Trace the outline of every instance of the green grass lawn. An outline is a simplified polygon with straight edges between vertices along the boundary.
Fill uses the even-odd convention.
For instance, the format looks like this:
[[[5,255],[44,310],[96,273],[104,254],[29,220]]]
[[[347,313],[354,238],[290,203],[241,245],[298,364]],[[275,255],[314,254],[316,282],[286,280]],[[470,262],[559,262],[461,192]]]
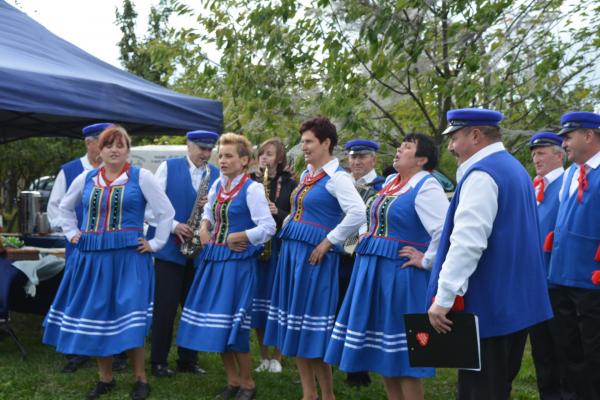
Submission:
[[[63,374],[59,372],[65,361],[64,356],[54,352],[53,348],[41,344],[41,317],[13,313],[11,325],[24,344],[28,353],[27,360],[22,360],[17,348],[9,337],[0,337],[0,399],[82,399],[87,391],[92,387],[97,377],[95,365],[91,363],[74,374]],[[226,382],[223,367],[218,354],[207,353],[199,356],[199,364],[209,372],[201,377],[180,374],[173,378],[156,379],[150,376],[150,381],[152,388],[152,399],[211,399]],[[293,359],[284,359],[284,373],[278,375],[267,373],[253,373],[258,389],[257,399],[286,399],[296,400],[301,399],[301,389]],[[345,374],[335,370],[334,374],[336,395],[338,399],[385,399],[381,377],[372,375],[373,383],[367,388],[357,390],[349,387],[344,382]],[[535,381],[535,375],[528,347],[523,362],[520,374],[514,382],[512,399],[538,399]],[[456,375],[455,370],[438,370],[437,378],[425,380],[426,399],[454,399]],[[127,399],[133,383],[133,379],[129,371],[116,375],[117,385],[115,391],[103,398],[108,399]],[[256,366],[259,359],[254,341],[252,348]],[[171,351],[171,367],[175,364],[176,351]]]

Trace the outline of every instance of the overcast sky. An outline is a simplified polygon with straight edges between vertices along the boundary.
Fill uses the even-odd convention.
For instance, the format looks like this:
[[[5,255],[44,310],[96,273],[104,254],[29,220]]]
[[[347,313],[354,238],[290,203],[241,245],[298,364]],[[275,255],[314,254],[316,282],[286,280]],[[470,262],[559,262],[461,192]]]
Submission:
[[[122,6],[122,0],[7,0],[8,3],[16,7],[41,24],[50,31],[98,58],[115,66],[122,68],[119,62],[119,49],[117,44],[121,37],[121,32],[115,24],[115,9]],[[138,17],[137,32],[140,36],[145,33],[147,25],[147,18],[151,6],[158,4],[159,0],[133,0]],[[175,26],[192,26],[195,22],[192,18],[184,19],[173,20]],[[184,3],[193,3],[189,1]]]

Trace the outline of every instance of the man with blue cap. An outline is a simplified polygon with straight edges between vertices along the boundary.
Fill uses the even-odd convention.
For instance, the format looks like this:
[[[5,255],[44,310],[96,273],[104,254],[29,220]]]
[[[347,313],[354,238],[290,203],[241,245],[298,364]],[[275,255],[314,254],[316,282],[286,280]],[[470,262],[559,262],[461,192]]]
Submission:
[[[155,377],[171,377],[175,372],[168,368],[167,359],[172,340],[173,328],[178,306],[183,305],[194,276],[194,266],[195,258],[189,258],[180,251],[181,244],[193,235],[192,229],[187,223],[195,207],[203,207],[207,200],[208,189],[219,176],[219,169],[208,162],[219,136],[217,133],[206,131],[192,131],[187,133],[187,156],[169,159],[160,164],[155,174],[160,186],[164,189],[176,212],[170,237],[166,245],[159,251],[155,253],[155,292],[151,341],[151,371]],[[177,371],[201,374],[206,372],[197,365],[197,352],[179,347],[178,352]],[[206,192],[196,203],[199,189]],[[153,236],[155,229],[151,226],[148,233],[149,237]]]
[[[102,131],[112,124],[108,123],[97,123],[92,125],[87,126],[82,129],[83,136],[86,148],[86,153],[83,157],[74,159],[62,165],[60,170],[55,180],[49,199],[47,210],[48,217],[50,224],[53,229],[60,229],[59,210],[59,204],[75,178],[84,171],[88,171],[98,167],[101,161],[99,156],[100,152],[98,145],[98,137]],[[67,243],[66,254],[67,258],[74,248]],[[81,206],[77,211],[77,215],[79,220],[81,219]]]
[[[562,147],[563,138],[553,132],[541,131],[533,135],[528,143],[536,172],[536,176],[533,182],[536,193],[537,209],[541,238],[540,247],[544,249],[544,259],[547,275],[550,259],[550,249],[544,245],[545,238],[553,231],[558,211],[559,203],[558,195],[561,187],[564,170],[565,151]],[[574,398],[574,394],[568,389],[563,366],[559,358],[559,354],[556,321],[552,319],[539,323],[529,329],[532,354],[536,372],[538,389],[541,400]],[[555,289],[549,284],[549,295],[552,300]]]
[[[452,330],[452,323],[446,316],[452,309],[472,313],[478,316],[481,354],[481,371],[463,370],[458,371],[458,399],[509,399],[512,382],[519,370],[529,327],[551,318],[552,312],[548,296],[537,217],[535,196],[529,175],[522,165],[504,149],[499,124],[503,117],[500,112],[484,109],[473,108],[452,110],[447,113],[448,127],[442,134],[449,136],[448,150],[458,159],[457,188],[449,208],[433,268],[427,296],[432,303],[428,313],[431,325],[439,334]]]
[[[345,146],[348,156],[350,173],[355,183],[358,187],[365,186],[370,187],[377,191],[381,189],[384,182],[385,178],[378,176],[375,167],[377,159],[376,154],[380,147],[378,143],[370,140],[360,139],[348,141]]]
[[[559,335],[559,343],[562,355],[566,358],[567,378],[569,386],[573,388],[579,399],[600,399],[600,115],[592,112],[568,112],[562,116],[560,121],[562,129],[559,133],[564,139],[563,146],[572,165],[565,172],[559,198],[560,203],[553,237],[548,239],[552,247],[549,274],[549,282],[556,286],[553,304]]]
[[[99,166],[101,162],[100,157],[100,150],[98,146],[98,136],[107,128],[113,124],[105,122],[90,125],[83,128],[82,132],[86,148],[86,155],[63,164],[54,182],[48,203],[47,210],[48,219],[51,226],[54,230],[60,229],[61,223],[59,216],[59,205],[75,178],[85,171],[89,171]],[[90,357],[72,355],[74,356],[67,356],[68,361],[61,372],[70,373],[77,371],[79,367],[88,361]],[[68,241],[66,241],[65,256],[65,261],[69,258],[75,247]],[[77,206],[76,211],[78,222],[81,225],[82,213],[82,206]]]
[[[382,188],[385,178],[378,175],[375,169],[377,158],[376,154],[380,147],[378,143],[374,141],[363,139],[355,139],[347,142],[345,147],[348,157],[349,172],[358,191],[362,198],[365,202]],[[350,280],[355,259],[354,255],[347,252],[340,256],[339,281],[339,295],[338,310],[341,305],[345,296]],[[357,387],[364,386],[368,386],[371,382],[368,372],[355,372],[353,373],[348,373],[346,381],[349,385]],[[345,246],[346,249],[352,248],[358,241],[358,236],[353,236],[345,242],[351,246]]]

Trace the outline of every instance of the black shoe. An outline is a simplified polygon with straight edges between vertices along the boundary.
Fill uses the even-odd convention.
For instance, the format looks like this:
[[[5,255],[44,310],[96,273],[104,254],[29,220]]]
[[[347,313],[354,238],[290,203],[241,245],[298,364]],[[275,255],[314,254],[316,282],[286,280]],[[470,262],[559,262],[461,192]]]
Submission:
[[[235,397],[240,390],[240,387],[238,386],[227,385],[214,399],[215,400],[226,400],[235,398]]]
[[[151,367],[151,372],[153,376],[160,378],[168,377],[172,377],[176,374],[173,370],[169,369],[167,365],[165,364],[153,364]]]
[[[356,387],[366,387],[370,385],[371,381],[370,377],[368,373],[369,372],[357,372],[353,373],[348,373],[347,376],[346,382],[349,386]]]
[[[150,387],[149,383],[144,383],[140,381],[136,381],[134,385],[131,397],[134,400],[143,400],[148,398],[150,394]]]
[[[176,370],[178,372],[185,373],[189,373],[199,375],[206,374],[206,371],[198,366],[197,364],[179,364],[178,362]]]
[[[95,386],[86,396],[86,400],[94,400],[99,398],[99,397],[108,393],[115,387],[116,383],[115,379],[112,379],[112,381],[107,383],[107,382],[98,381]]]
[[[240,388],[235,398],[237,400],[251,400],[255,399],[256,395],[256,387],[252,389],[246,389]]]
[[[86,356],[76,355],[70,358],[69,358],[67,363],[63,368],[61,372],[64,373],[72,373],[76,372],[79,368],[85,365],[90,359],[90,357]]]
[[[118,357],[119,358],[114,358],[112,364],[112,371],[115,372],[122,372],[126,370],[127,368],[127,359]]]

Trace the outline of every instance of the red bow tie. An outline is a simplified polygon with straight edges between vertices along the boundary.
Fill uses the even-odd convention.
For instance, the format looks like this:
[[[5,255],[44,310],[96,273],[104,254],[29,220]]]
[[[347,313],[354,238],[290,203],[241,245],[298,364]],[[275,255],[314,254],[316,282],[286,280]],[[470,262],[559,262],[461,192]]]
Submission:
[[[534,186],[537,190],[537,198],[536,196],[537,201],[541,203],[544,199],[544,195],[545,183],[543,177],[536,177],[533,182]]]
[[[582,202],[583,192],[587,190],[588,186],[588,182],[586,177],[586,173],[585,164],[582,164],[579,169],[578,183],[577,202],[580,203]]]

